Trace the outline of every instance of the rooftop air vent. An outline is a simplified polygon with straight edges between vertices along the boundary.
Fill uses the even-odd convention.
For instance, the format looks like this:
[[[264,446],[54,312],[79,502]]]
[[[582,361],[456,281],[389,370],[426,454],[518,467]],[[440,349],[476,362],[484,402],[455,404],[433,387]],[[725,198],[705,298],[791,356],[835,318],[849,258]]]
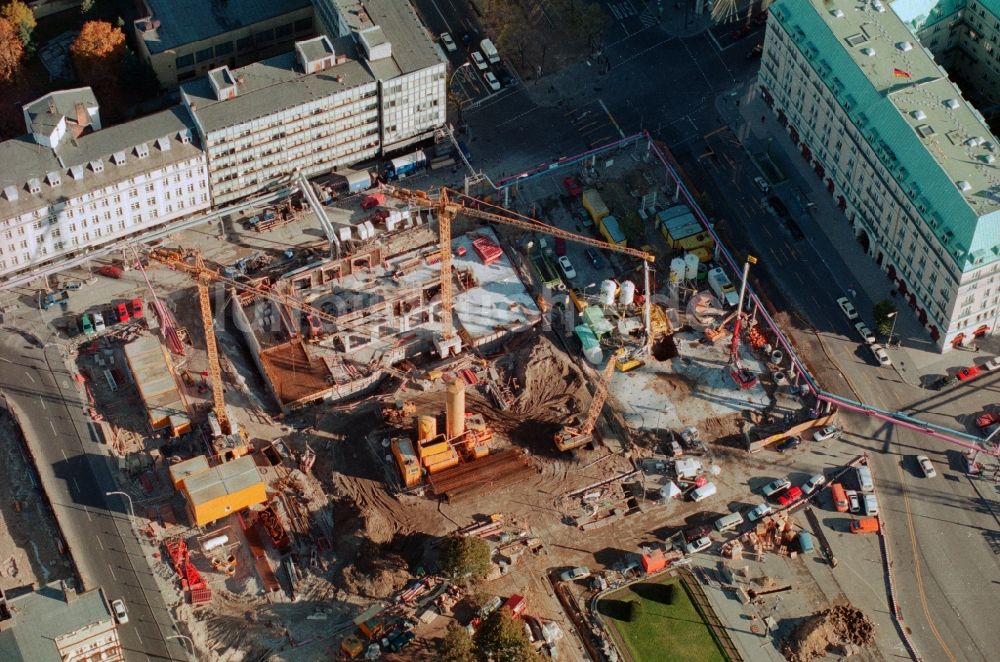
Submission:
[[[878,0],[873,0],[872,5],[873,9],[878,12],[881,13],[885,12],[885,8],[883,4]]]
[[[960,105],[957,99],[948,99],[944,101],[944,105],[948,108],[953,110],[959,108]]]
[[[955,183],[961,191],[966,192],[970,191],[972,187],[970,183],[964,180],[961,180]]]
[[[913,47],[911,43],[907,41],[897,42],[896,47],[901,51],[906,52],[911,51]]]
[[[983,162],[987,164],[991,164],[995,162],[995,157],[991,154],[984,154],[979,157]]]
[[[876,51],[873,48],[867,47],[861,49],[861,52],[865,55],[869,57],[873,57],[876,55]]]
[[[918,109],[911,112],[911,116],[915,119],[919,121],[926,119],[926,115],[924,111]]]
[[[837,8],[835,8],[830,12],[834,17],[838,18],[842,18],[844,17],[844,13],[841,9]]]

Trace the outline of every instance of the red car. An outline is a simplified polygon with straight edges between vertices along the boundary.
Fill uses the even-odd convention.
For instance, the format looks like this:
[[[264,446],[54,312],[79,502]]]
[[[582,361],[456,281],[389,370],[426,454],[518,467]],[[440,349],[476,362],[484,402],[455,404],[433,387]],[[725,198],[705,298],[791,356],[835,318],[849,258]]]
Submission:
[[[131,318],[129,312],[125,303],[120,303],[115,306],[115,313],[119,323],[125,323],[129,322]]]
[[[972,366],[961,369],[957,374],[957,378],[960,380],[968,380],[973,378],[979,375],[980,373],[979,369],[975,366]]]
[[[804,494],[801,488],[795,485],[782,495],[778,497],[778,503],[782,506],[786,506],[802,498]]]
[[[98,271],[98,273],[104,276],[112,278],[118,279],[122,278],[123,273],[122,269],[116,266],[106,265],[101,267]]]
[[[565,238],[561,237],[556,237],[554,243],[554,251],[557,256],[564,256],[566,253],[566,242]]]
[[[143,303],[140,298],[135,298],[130,302],[129,306],[132,319],[140,319],[144,316]]]
[[[985,428],[997,423],[1000,422],[1000,413],[996,412],[987,412],[982,414],[976,418],[976,423],[978,427]]]
[[[568,176],[563,179],[563,185],[571,197],[579,197],[582,192],[582,188],[574,176]]]

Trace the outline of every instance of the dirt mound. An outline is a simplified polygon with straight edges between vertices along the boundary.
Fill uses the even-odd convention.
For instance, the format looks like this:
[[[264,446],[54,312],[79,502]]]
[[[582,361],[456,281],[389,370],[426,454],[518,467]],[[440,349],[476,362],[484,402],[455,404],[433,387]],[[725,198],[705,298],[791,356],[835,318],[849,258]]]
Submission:
[[[512,409],[514,413],[537,421],[560,422],[569,414],[579,411],[590,398],[585,386],[586,378],[574,364],[544,336],[538,336],[533,342],[506,357],[506,361],[522,389]]]
[[[674,402],[678,402],[687,398],[692,394],[692,384],[688,377],[680,374],[662,373],[657,373],[655,379],[652,384],[652,388],[658,393],[668,396]]]
[[[356,564],[343,566],[338,572],[334,583],[349,593],[371,599],[384,599],[404,586],[411,577],[404,559],[397,554],[387,551],[384,547],[366,542],[362,546]]]
[[[784,656],[791,662],[809,662],[823,658],[829,651],[838,654],[845,654],[844,648],[848,645],[863,647],[872,644],[874,639],[874,625],[862,611],[848,606],[836,606],[808,617],[798,624],[787,639],[782,643],[781,650]]]
[[[362,514],[362,520],[364,524],[364,536],[373,542],[379,544],[387,543],[392,540],[397,530],[396,525],[391,522],[382,511],[372,508],[368,508]]]

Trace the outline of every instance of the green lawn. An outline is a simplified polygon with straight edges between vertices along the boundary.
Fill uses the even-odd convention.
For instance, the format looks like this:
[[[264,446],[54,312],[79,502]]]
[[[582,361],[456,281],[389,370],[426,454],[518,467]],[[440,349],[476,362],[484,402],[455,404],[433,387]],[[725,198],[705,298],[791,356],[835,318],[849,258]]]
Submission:
[[[680,580],[675,577],[659,582],[634,584],[608,596],[599,602],[598,609],[619,634],[634,662],[666,662],[675,661],[722,662],[726,660],[707,625],[703,621]],[[642,615],[634,622],[627,622],[628,604],[632,599],[643,602]]]

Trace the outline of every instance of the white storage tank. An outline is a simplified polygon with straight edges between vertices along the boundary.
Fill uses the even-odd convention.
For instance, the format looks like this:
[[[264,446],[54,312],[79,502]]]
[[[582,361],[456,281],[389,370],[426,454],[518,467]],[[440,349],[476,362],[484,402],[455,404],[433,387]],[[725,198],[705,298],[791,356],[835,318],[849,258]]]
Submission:
[[[605,280],[601,282],[600,291],[600,300],[602,305],[606,306],[610,306],[614,304],[615,298],[618,288],[618,286],[616,282],[612,280]]]
[[[698,272],[698,267],[700,263],[698,256],[693,253],[686,253],[684,257],[685,271],[685,278],[688,280],[695,280]]]
[[[632,281],[626,279],[621,285],[619,299],[619,303],[624,306],[628,306],[633,305],[636,286]]]
[[[679,282],[685,278],[686,268],[685,259],[677,257],[679,258],[673,258],[670,264],[670,275],[669,280],[673,283]]]

